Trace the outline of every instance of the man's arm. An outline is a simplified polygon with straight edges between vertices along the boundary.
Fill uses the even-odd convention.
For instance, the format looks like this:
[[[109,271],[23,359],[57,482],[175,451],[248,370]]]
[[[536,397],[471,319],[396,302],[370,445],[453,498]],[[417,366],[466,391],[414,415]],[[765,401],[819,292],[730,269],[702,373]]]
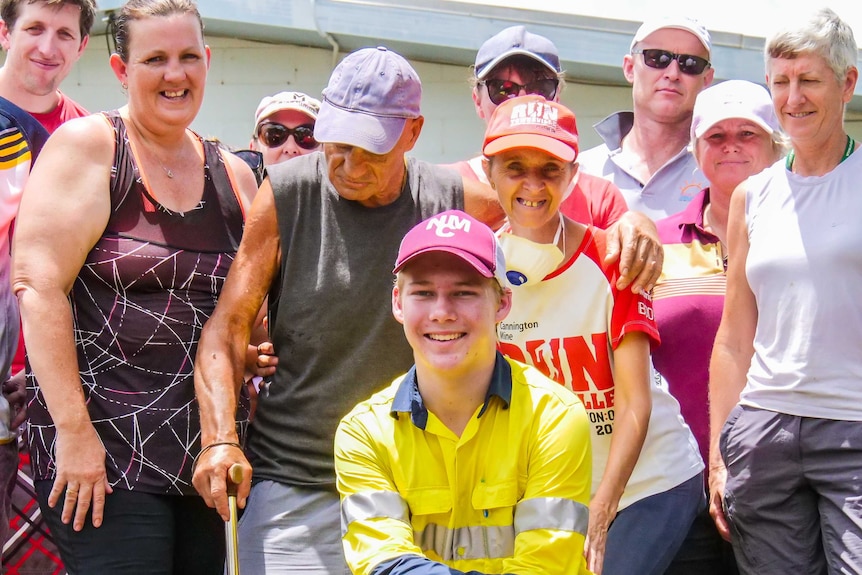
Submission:
[[[235,425],[235,416],[238,394],[242,385],[247,348],[254,323],[280,263],[280,244],[274,197],[270,182],[266,179],[254,199],[237,255],[232,264],[214,312],[204,327],[199,344],[195,365],[195,390],[200,410],[202,451],[195,465],[193,480],[196,489],[208,505],[216,508],[223,519],[228,520],[226,485],[227,470],[235,463],[243,465],[244,479],[238,490],[238,503],[243,508],[250,488],[251,468],[241,449],[235,446],[238,440]]]
[[[505,220],[506,216],[499,202],[496,192],[488,185],[475,179],[461,175],[464,189],[464,211],[487,225],[494,230],[500,228]]]
[[[638,293],[642,289],[650,291],[660,276],[663,258],[663,251],[655,225],[650,218],[639,212],[629,212],[624,198],[618,187],[610,180],[580,171],[572,195],[561,204],[561,211],[576,221],[586,224],[591,222],[597,227],[608,230],[607,251],[605,261],[608,265],[619,259],[621,273],[616,287],[621,290],[631,285],[633,293]]]
[[[732,195],[728,224],[728,240],[729,244],[727,282],[727,288],[721,322],[715,338],[710,364],[709,393],[710,433],[709,468],[710,513],[722,537],[730,541],[729,527],[722,506],[726,477],[726,468],[719,450],[719,442],[721,431],[730,412],[738,402],[740,394],[746,383],[746,376],[754,351],[753,344],[758,315],[756,301],[746,278],[745,269],[749,246],[745,216],[745,191],[743,182]]]
[[[632,293],[638,293],[642,290],[648,292],[652,289],[660,276],[663,264],[664,254],[655,223],[648,217],[640,212],[628,211],[613,225],[608,228],[605,264],[609,265],[619,260],[620,277],[617,282],[617,289],[622,290],[631,285]]]

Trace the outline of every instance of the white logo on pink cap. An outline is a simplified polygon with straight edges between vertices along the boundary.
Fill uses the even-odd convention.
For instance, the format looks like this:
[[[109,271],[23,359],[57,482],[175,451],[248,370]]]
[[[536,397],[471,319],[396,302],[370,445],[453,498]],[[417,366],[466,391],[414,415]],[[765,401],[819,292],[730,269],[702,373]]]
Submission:
[[[429,231],[432,227],[435,228],[435,234],[439,237],[454,237],[455,231],[462,230],[466,233],[470,233],[471,221],[461,218],[456,215],[447,215],[437,216],[429,219],[425,229]]]

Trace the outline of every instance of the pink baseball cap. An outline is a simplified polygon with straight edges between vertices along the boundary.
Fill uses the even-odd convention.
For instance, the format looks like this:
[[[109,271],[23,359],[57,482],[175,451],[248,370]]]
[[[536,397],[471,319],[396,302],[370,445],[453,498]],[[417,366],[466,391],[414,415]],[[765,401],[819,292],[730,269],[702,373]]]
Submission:
[[[459,257],[470,265],[485,278],[494,278],[504,287],[509,287],[505,274],[506,269],[503,252],[493,232],[489,227],[462,211],[456,210],[448,210],[424,220],[415,226],[406,234],[401,243],[393,273],[397,274],[413,259],[420,255],[432,252],[445,252]]]
[[[511,149],[526,148],[539,149],[565,162],[573,162],[578,155],[578,132],[574,113],[563,105],[546,99],[538,95],[527,95],[506,100],[496,108],[488,124],[484,138],[483,153],[487,158]]]

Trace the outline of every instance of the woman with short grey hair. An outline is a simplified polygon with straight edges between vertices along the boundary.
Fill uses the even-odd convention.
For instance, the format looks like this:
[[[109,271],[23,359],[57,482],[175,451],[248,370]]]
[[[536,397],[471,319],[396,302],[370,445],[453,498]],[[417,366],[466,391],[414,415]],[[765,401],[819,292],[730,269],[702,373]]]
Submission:
[[[857,46],[851,29],[832,10],[822,9],[808,20],[775,34],[766,44],[766,72],[775,112],[793,148],[786,158],[739,186],[731,201],[728,235],[729,252],[726,301],[710,364],[710,466],[711,512],[721,533],[730,538],[742,573],[862,573],[862,424],[862,305],[858,296],[862,287],[862,228],[857,224],[862,205],[859,182],[862,171],[862,154],[856,153],[856,142],[843,129],[844,108],[853,95],[858,77],[856,65]]]

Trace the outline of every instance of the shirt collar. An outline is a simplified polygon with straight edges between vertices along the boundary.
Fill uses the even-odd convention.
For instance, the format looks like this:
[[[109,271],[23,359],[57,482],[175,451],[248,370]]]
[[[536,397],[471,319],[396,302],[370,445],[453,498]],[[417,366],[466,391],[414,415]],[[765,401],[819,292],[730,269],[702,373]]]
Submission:
[[[427,426],[428,413],[418,389],[418,383],[415,364],[403,378],[394,396],[390,413],[393,418],[398,419],[398,413],[410,413],[412,422],[418,428],[423,429]],[[511,366],[501,353],[496,352],[495,364],[483,406],[476,418],[481,417],[487,409],[493,396],[499,397],[503,403],[503,408],[507,409],[511,401],[512,391],[512,373]]]
[[[683,231],[684,241],[687,234],[699,234],[705,236],[710,239],[713,243],[718,241],[717,237],[704,229],[703,213],[709,202],[709,195],[710,191],[708,187],[702,190],[695,196],[691,200],[686,208],[676,216],[679,229]]]
[[[602,139],[609,151],[620,150],[622,139],[630,132],[633,127],[634,119],[634,113],[630,111],[622,111],[611,114],[593,126],[595,130]]]

